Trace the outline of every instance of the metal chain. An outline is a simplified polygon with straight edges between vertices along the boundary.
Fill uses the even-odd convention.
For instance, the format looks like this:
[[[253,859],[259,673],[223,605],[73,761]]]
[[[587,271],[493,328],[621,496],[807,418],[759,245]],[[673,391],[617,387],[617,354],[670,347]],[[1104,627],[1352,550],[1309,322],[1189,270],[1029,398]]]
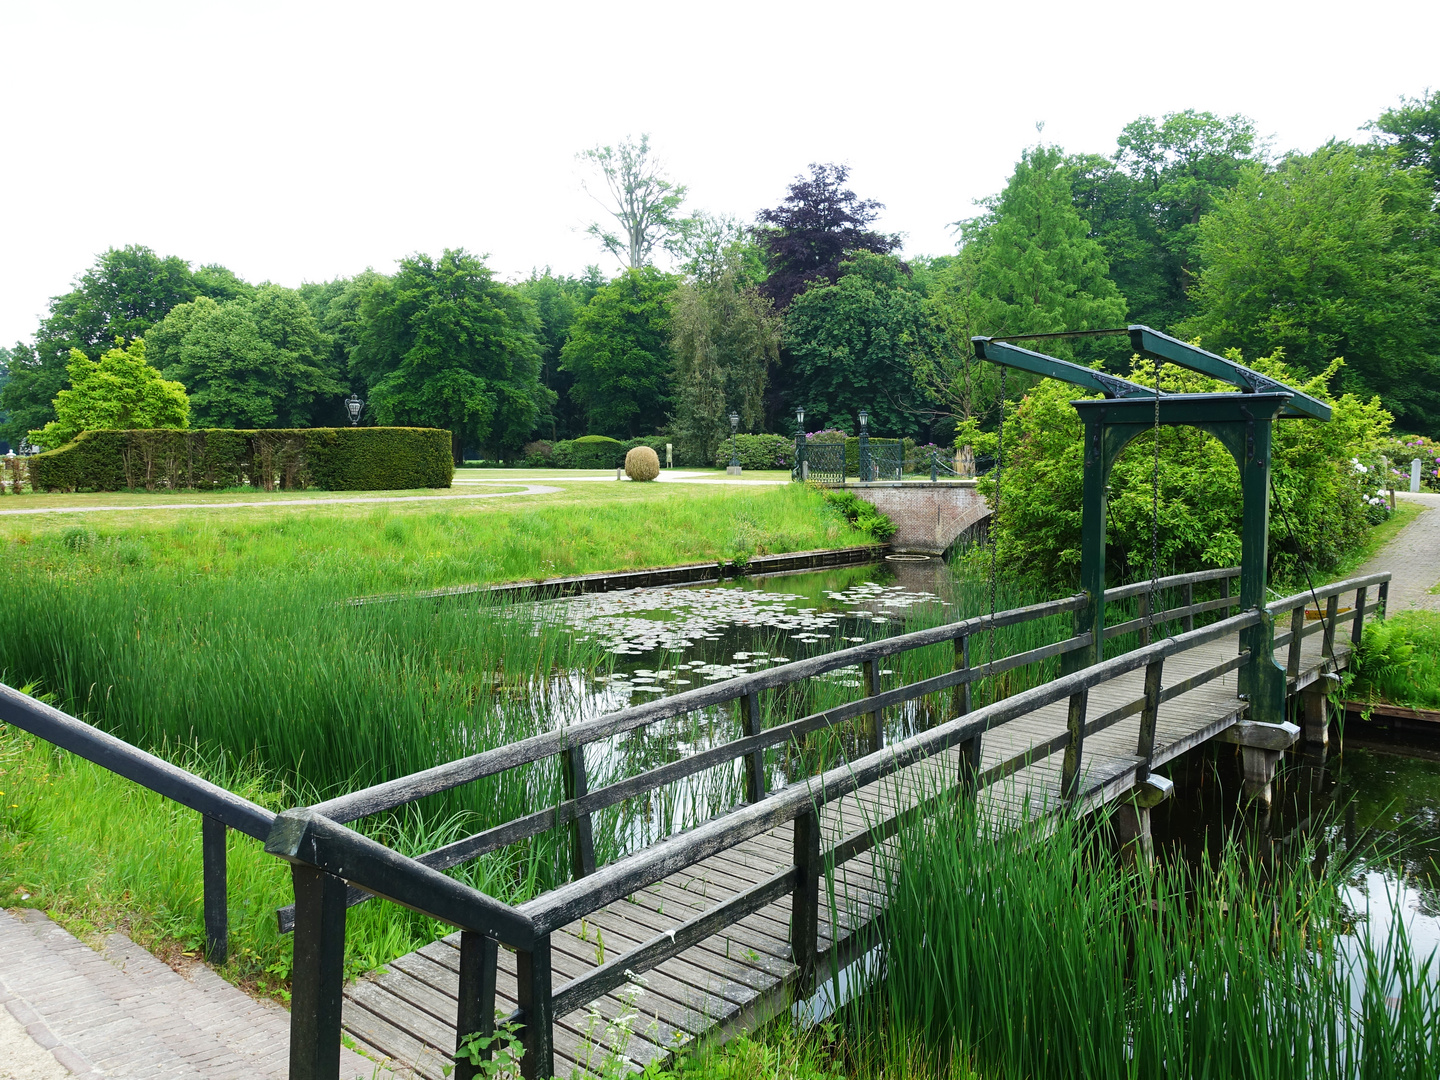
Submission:
[[[1155,382],[1153,436],[1154,445],[1152,475],[1151,576],[1149,591],[1149,603],[1146,618],[1147,629],[1153,628],[1158,607],[1157,601],[1158,583],[1158,520],[1160,453],[1160,424],[1161,362],[1157,361],[1155,368]]]
[[[986,664],[993,664],[996,653],[996,630],[994,622],[997,603],[997,558],[998,540],[994,525],[997,520],[1000,507],[1003,466],[1003,447],[1004,413],[1006,397],[1006,368],[1002,365],[1000,369],[999,412],[997,428],[997,450],[995,470],[995,503],[990,517],[991,527],[989,531],[991,554],[989,582],[989,601],[990,611],[989,646]]]

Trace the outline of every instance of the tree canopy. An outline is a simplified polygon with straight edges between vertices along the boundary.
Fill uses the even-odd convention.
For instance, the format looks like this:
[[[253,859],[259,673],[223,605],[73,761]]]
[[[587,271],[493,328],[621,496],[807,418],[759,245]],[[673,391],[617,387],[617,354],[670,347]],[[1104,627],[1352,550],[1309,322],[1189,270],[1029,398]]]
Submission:
[[[913,286],[906,267],[893,257],[861,251],[843,263],[837,283],[817,281],[795,298],[785,316],[785,339],[793,358],[795,395],[805,405],[807,425],[852,430],[859,411],[864,408],[874,417],[874,431],[893,438],[920,435],[926,397],[914,378],[917,360],[940,346],[921,292]]]
[[[1332,143],[1311,154],[1291,156],[1272,172],[1255,165],[1246,170],[1238,186],[1201,220],[1199,249],[1204,265],[1195,295],[1196,313],[1180,327],[1212,349],[1239,347],[1283,351],[1288,361],[1311,373],[1324,370],[1335,356],[1346,360],[1338,376],[1340,389],[1366,396],[1379,392],[1401,428],[1424,431],[1440,427],[1440,217],[1431,212],[1430,180],[1419,168],[1406,168],[1393,153],[1370,154],[1348,144]]]
[[[598,290],[576,319],[561,354],[561,368],[574,378],[570,394],[584,414],[590,433],[626,439],[657,432],[664,423],[671,404],[670,377],[672,369],[669,300],[679,281],[651,267],[628,271]]]
[[[603,145],[581,152],[579,159],[598,173],[606,192],[604,200],[592,194],[619,227],[619,232],[600,222],[591,223],[586,230],[628,269],[637,269],[649,263],[656,248],[673,248],[686,229],[688,223],[678,214],[687,192],[686,186],[673,184],[665,175],[663,165],[652,155],[648,133],[642,135],[638,143],[628,137],[613,146]]]
[[[54,404],[57,419],[29,433],[30,440],[43,449],[53,449],[74,439],[81,431],[108,429],[186,428],[189,420],[189,403],[184,387],[178,382],[165,380],[156,368],[147,363],[145,340],[135,340],[128,347],[118,338],[115,347],[102,353],[98,361],[91,361],[80,349],[71,350],[68,366],[70,387],[58,392]]]
[[[552,395],[540,382],[539,324],[532,305],[513,288],[496,281],[482,259],[461,249],[446,249],[439,259],[419,254],[403,260],[395,277],[375,279],[360,304],[364,329],[351,356],[351,368],[370,388],[371,415],[375,423],[437,427],[451,430],[457,462],[467,446],[506,451],[522,446]]]
[[[758,241],[767,259],[769,273],[763,288],[781,311],[814,280],[834,284],[840,277],[842,263],[847,256],[864,251],[886,256],[899,247],[900,237],[883,234],[869,228],[885,205],[873,200],[861,199],[845,185],[849,176],[849,166],[812,163],[810,176],[796,176],[779,207],[761,210],[756,217],[760,227]]]
[[[333,366],[330,341],[317,326],[313,313],[297,291],[267,284],[252,295],[219,303],[205,296],[175,308],[145,336],[152,361],[169,377],[190,388],[194,422],[199,426],[256,428],[317,426],[331,419],[345,388]]]

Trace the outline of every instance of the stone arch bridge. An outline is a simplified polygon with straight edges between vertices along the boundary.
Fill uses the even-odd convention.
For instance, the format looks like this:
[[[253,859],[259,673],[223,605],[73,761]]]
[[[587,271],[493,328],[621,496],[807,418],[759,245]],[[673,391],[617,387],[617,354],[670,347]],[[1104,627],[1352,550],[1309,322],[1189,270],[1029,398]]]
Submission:
[[[941,555],[967,532],[974,536],[986,528],[991,510],[973,478],[949,478],[935,481],[921,480],[853,481],[831,486],[848,491],[869,502],[895,522],[898,530],[891,542],[894,551]]]

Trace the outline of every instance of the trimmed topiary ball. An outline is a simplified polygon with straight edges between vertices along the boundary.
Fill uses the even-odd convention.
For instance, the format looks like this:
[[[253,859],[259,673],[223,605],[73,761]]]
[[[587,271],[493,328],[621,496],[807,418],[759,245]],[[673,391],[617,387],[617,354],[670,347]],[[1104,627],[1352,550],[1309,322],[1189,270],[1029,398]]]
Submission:
[[[660,470],[659,460],[656,451],[646,446],[634,447],[626,453],[624,465],[626,474],[632,481],[652,481],[658,477]]]

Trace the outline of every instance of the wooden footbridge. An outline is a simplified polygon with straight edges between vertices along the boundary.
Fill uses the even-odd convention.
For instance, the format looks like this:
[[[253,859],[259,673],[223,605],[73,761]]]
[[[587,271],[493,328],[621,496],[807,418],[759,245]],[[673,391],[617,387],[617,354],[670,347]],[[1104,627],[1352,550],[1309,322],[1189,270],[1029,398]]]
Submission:
[[[291,1080],[337,1080],[343,1034],[378,1058],[427,1078],[469,1080],[478,1068],[453,1056],[459,1044],[494,1032],[497,1012],[520,1038],[524,1076],[598,1072],[614,1054],[635,1065],[727,1034],[791,1006],[870,949],[885,903],[870,855],[941,797],[977,798],[1001,821],[1115,805],[1119,830],[1133,850],[1147,848],[1149,809],[1174,789],[1155,769],[1208,740],[1235,744],[1244,764],[1244,797],[1267,802],[1277,761],[1301,733],[1325,738],[1324,680],[1345,665],[1367,615],[1384,609],[1389,574],[1358,578],[1272,601],[1266,588],[1272,423],[1284,416],[1328,420],[1329,408],[1299,391],[1144,327],[1129,327],[1135,351],[1229,380],[1240,392],[1173,396],[1002,342],[977,338],[977,356],[1097,390],[1104,396],[1075,402],[1085,429],[1085,485],[1080,594],[874,641],[638,705],[308,807],[275,814],[9,688],[0,688],[0,717],[202,813],[208,955],[223,960],[226,945],[225,830],[245,832],[291,865],[296,904],[280,913],[282,929],[294,930],[290,1063]],[[1219,437],[1238,462],[1244,501],[1241,566],[1105,589],[1105,493],[1109,469],[1127,441],[1167,424],[1195,425]],[[481,780],[555,761],[564,777],[563,798],[422,855],[408,858],[347,825]],[[745,780],[739,805],[601,865],[596,860],[591,818],[608,809],[738,766]],[[716,709],[738,709],[741,735],[591,788],[586,751],[671,719]],[[405,905],[460,931],[345,987],[346,908],[374,897]],[[558,829],[568,837],[571,880],[518,906],[504,903],[443,872]],[[768,791],[765,755],[852,722],[869,731],[868,752]],[[768,698],[855,664],[864,672],[858,699],[790,720]],[[937,723],[886,747],[882,713],[924,703]],[[1005,655],[990,647],[1007,628],[1056,625],[1053,640]],[[924,649],[934,674],[886,687],[886,660]],[[1005,674],[1031,688],[989,701]],[[972,664],[972,645],[984,641],[984,657]]]

